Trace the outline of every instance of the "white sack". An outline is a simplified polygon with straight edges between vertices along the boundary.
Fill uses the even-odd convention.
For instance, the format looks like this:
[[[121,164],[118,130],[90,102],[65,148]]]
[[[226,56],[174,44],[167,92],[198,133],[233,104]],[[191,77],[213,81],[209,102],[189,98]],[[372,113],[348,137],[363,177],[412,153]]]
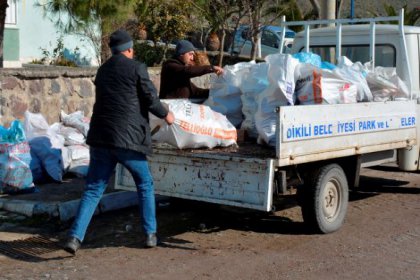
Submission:
[[[36,137],[43,136],[48,136],[49,124],[41,113],[32,113],[28,111],[27,110],[24,114],[24,126],[25,134],[28,140],[30,140]]]
[[[89,159],[90,157],[89,148],[85,146],[81,145],[74,145],[66,147],[68,148],[68,153],[69,157],[71,160],[72,161],[83,159]]]
[[[152,137],[153,140],[169,144],[180,149],[189,148],[198,148],[205,147],[212,148],[218,146],[228,146],[236,144],[237,134],[235,127],[229,122],[225,116],[212,110],[208,106],[204,105],[194,104],[185,99],[175,99],[171,100],[161,100],[162,103],[166,104],[173,113],[175,117],[175,123],[169,126],[164,120],[159,119],[150,113],[150,123],[152,131],[158,130]]]
[[[335,74],[344,80],[353,83],[357,88],[357,101],[364,102],[373,100],[373,96],[366,79],[367,73],[367,68],[359,62],[354,63],[345,56],[341,56],[338,60],[337,67],[333,71],[334,75]]]
[[[353,84],[340,78],[330,70],[325,69],[321,69],[309,64],[300,64],[296,67],[295,76],[296,84],[295,91],[299,104],[305,105],[314,104],[329,104],[352,103],[357,103],[357,87]]]
[[[407,86],[398,76],[396,72],[396,68],[390,67],[375,67],[374,71],[369,71],[366,78],[369,86],[372,92],[374,101],[383,101],[395,99],[401,99],[405,100],[409,98],[409,90]]]
[[[84,144],[86,140],[84,135],[77,129],[73,127],[67,126],[61,124],[58,128],[58,133],[64,137],[64,145],[67,146],[76,145],[80,145]]]
[[[68,172],[80,177],[86,177],[88,170],[90,159],[90,157],[89,148],[85,146],[81,145],[74,145],[70,146],[67,146],[68,156]]]
[[[299,64],[299,61],[288,54],[274,54],[266,57],[266,60],[269,65],[268,73],[268,77],[270,84],[270,86],[274,86],[275,89],[280,89],[277,93],[279,94],[275,95],[276,99],[286,100],[289,104],[293,105],[295,101],[293,96],[295,89],[295,83],[294,74],[296,66]]]
[[[81,111],[77,111],[68,115],[63,111],[61,111],[60,116],[63,123],[67,126],[73,127],[77,129],[86,137],[88,132],[89,128],[90,119],[85,117],[84,118],[84,113]]]
[[[203,104],[208,106],[213,110],[226,116],[235,127],[239,127],[243,120],[242,111],[242,106],[240,85],[242,81],[243,75],[256,61],[252,61],[250,62],[244,62],[233,65],[228,65],[224,67],[224,74],[221,76],[212,76],[210,84],[209,98]]]
[[[37,137],[42,137],[44,136],[50,139],[51,144],[52,148],[61,149],[64,145],[64,137],[58,133],[58,123],[54,123],[53,125],[49,126],[44,116],[40,113],[32,113],[27,110],[24,114],[25,119],[24,122],[24,126],[25,134],[28,140],[29,141]]]
[[[255,117],[255,121],[259,136],[259,142],[263,142],[275,146],[275,140],[276,118],[277,118],[276,109],[279,106],[294,105],[294,92],[295,88],[294,73],[296,67],[299,63],[298,60],[287,54],[274,54],[266,57],[266,60],[269,66],[268,72],[268,76],[270,84],[268,88],[262,92],[258,98],[258,108]]]
[[[257,111],[257,99],[259,95],[267,88],[269,84],[268,77],[268,63],[264,62],[256,64],[249,68],[248,72],[244,73],[243,80],[240,86],[242,93],[241,99],[242,101],[242,111],[245,118],[241,125],[241,129],[245,130],[249,136],[253,138],[257,138],[258,134],[257,129],[255,123],[255,115]]]
[[[64,171],[67,171],[71,163],[71,159],[69,153],[68,147],[65,146],[61,148],[62,161],[63,165]]]

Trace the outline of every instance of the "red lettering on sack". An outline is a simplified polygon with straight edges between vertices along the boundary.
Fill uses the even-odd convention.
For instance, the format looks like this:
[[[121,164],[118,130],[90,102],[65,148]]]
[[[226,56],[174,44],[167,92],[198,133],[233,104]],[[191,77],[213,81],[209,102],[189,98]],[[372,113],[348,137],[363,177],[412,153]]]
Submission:
[[[322,78],[322,74],[321,73],[314,70],[313,72],[313,76],[314,78],[312,83],[313,89],[313,93],[314,103],[317,104],[321,104],[322,102],[322,86],[321,82]]]
[[[202,105],[199,106],[200,115],[200,119],[204,120],[205,118],[205,107]]]
[[[182,120],[177,122],[180,128],[187,132],[196,134],[201,135],[212,136],[212,137],[224,140],[237,140],[237,133],[236,129],[230,130],[229,130],[218,128],[213,129],[213,128],[201,125],[190,123]]]
[[[235,130],[226,130],[218,128],[216,128],[213,136],[216,138],[224,140],[237,140],[237,131]]]

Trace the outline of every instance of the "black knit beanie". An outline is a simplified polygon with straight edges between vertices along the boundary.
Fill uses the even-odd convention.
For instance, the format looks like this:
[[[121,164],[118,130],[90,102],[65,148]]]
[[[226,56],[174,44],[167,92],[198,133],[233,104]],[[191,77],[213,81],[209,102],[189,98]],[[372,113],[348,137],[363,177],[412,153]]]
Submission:
[[[177,43],[175,51],[175,56],[179,56],[186,53],[191,51],[195,51],[196,49],[190,41],[186,40],[181,40]]]
[[[126,50],[133,47],[133,42],[131,36],[125,31],[120,29],[112,33],[110,37],[109,46],[110,47],[113,54],[117,54],[118,53]]]

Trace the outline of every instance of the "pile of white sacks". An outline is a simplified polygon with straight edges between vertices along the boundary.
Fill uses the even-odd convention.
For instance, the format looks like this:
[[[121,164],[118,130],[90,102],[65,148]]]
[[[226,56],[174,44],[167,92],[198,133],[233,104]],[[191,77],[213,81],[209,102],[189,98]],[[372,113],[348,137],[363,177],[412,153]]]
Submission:
[[[76,176],[85,177],[87,173],[90,158],[89,153],[89,148],[85,143],[90,120],[84,116],[83,112],[79,111],[69,114],[62,111],[60,116],[62,121],[49,125],[42,114],[25,111],[24,130],[29,143],[31,155],[31,160],[30,167],[34,178],[34,182],[43,182],[52,179],[58,182],[62,181],[63,175],[67,172],[75,174]]]
[[[257,138],[259,143],[265,143],[275,147],[276,114],[275,109],[279,106],[286,106],[316,104],[331,104],[382,101],[408,98],[408,89],[404,82],[397,76],[395,68],[377,67],[371,71],[368,64],[363,65],[359,62],[354,63],[345,57],[339,59],[338,65],[322,62],[319,56],[311,53],[300,53],[295,55],[283,54],[275,54],[267,56],[265,62],[257,63],[253,61],[224,67],[225,75],[212,78],[209,99],[204,103],[212,109],[225,115],[234,126],[246,130],[249,136]]]

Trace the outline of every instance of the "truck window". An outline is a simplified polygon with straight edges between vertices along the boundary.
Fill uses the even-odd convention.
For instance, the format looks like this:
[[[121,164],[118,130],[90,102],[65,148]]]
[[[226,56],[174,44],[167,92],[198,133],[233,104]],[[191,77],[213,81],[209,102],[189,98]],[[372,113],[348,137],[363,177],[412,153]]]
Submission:
[[[277,43],[278,38],[275,34],[270,31],[266,30],[264,30],[262,34],[261,40],[261,44],[263,44],[270,47],[277,48],[278,48],[278,41]]]
[[[375,65],[385,67],[396,67],[396,52],[395,48],[391,45],[376,45],[375,50]],[[342,45],[342,55],[345,56],[354,62],[360,61],[362,63],[369,62],[369,45],[356,45],[348,46]],[[334,63],[335,53],[335,46],[317,46],[312,48],[311,46],[310,51],[317,54],[321,56],[323,60]],[[302,49],[299,51],[303,51],[303,47]]]
[[[244,28],[241,34],[241,37],[245,40],[251,40],[251,33],[249,28],[245,28],[245,30]]]

